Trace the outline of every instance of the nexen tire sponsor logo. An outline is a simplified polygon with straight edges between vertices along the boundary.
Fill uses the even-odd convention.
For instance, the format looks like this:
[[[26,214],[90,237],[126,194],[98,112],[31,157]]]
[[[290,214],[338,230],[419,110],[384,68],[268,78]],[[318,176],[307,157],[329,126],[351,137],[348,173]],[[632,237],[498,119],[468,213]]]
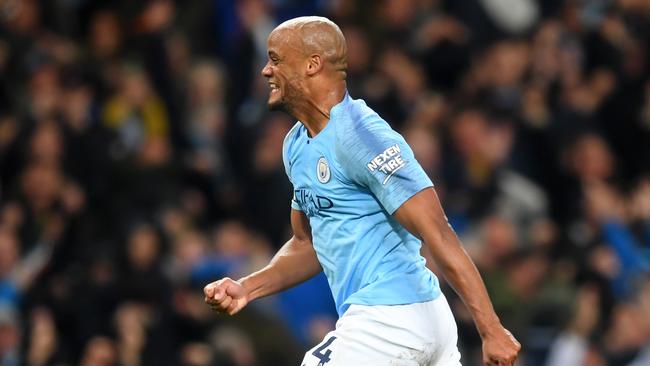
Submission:
[[[386,175],[386,176],[382,184],[386,184],[392,175],[401,168],[406,165],[406,161],[401,158],[401,150],[398,144],[395,145],[391,146],[373,158],[367,165],[368,170],[373,173],[378,170]]]

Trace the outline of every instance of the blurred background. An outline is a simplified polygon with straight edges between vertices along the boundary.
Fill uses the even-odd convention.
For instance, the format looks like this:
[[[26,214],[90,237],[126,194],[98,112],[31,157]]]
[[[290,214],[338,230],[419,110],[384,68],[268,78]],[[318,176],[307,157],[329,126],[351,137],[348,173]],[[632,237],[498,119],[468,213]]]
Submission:
[[[419,161],[436,185],[451,222],[480,269],[502,321],[524,345],[520,366],[650,366],[650,2],[643,0],[349,0],[235,0],[176,1],[0,0],[0,365],[166,365],[209,366],[298,365],[304,352],[333,327],[336,317],[326,281],[320,276],[289,292],[258,301],[237,317],[216,316],[203,303],[202,286],[225,275],[237,278],[263,266],[290,235],[288,224],[291,188],[283,169],[280,145],[293,122],[287,115],[266,111],[268,87],[259,72],[266,61],[266,37],[280,21],[299,15],[325,15],[339,23],[349,43],[348,89],[353,97],[362,98],[408,139]],[[444,288],[458,321],[464,366],[480,365],[480,339],[464,306],[445,284]]]

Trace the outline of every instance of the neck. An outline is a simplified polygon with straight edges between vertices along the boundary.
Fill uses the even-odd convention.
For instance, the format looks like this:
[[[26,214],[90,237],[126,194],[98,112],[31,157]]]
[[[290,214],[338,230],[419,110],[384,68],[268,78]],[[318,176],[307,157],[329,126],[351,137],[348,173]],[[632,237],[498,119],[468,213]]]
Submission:
[[[298,103],[292,107],[289,113],[306,127],[311,137],[314,137],[324,129],[330,119],[330,112],[333,107],[342,101],[345,95],[346,83],[344,79],[329,87],[325,88],[319,88],[316,90],[309,90],[303,95],[303,99]]]

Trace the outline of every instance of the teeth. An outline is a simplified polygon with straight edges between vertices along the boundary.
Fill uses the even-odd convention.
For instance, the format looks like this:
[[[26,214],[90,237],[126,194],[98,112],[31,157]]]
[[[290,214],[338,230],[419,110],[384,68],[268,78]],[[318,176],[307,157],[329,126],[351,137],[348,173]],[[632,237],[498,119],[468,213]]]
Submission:
[[[278,85],[274,83],[269,83],[269,86],[272,90],[279,89]]]

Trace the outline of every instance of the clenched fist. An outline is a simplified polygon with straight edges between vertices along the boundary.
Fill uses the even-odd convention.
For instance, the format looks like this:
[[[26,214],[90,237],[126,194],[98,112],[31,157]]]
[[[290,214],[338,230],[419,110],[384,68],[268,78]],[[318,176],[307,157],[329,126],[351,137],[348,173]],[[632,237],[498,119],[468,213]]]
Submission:
[[[212,309],[220,313],[227,313],[230,315],[234,315],[248,304],[248,294],[244,287],[238,282],[231,279],[231,278],[226,277],[224,278],[206,285],[204,289],[205,301]]]
[[[486,366],[512,366],[516,360],[518,354],[521,348],[521,346],[511,333],[500,325],[494,327],[493,331],[483,338],[483,361]]]

